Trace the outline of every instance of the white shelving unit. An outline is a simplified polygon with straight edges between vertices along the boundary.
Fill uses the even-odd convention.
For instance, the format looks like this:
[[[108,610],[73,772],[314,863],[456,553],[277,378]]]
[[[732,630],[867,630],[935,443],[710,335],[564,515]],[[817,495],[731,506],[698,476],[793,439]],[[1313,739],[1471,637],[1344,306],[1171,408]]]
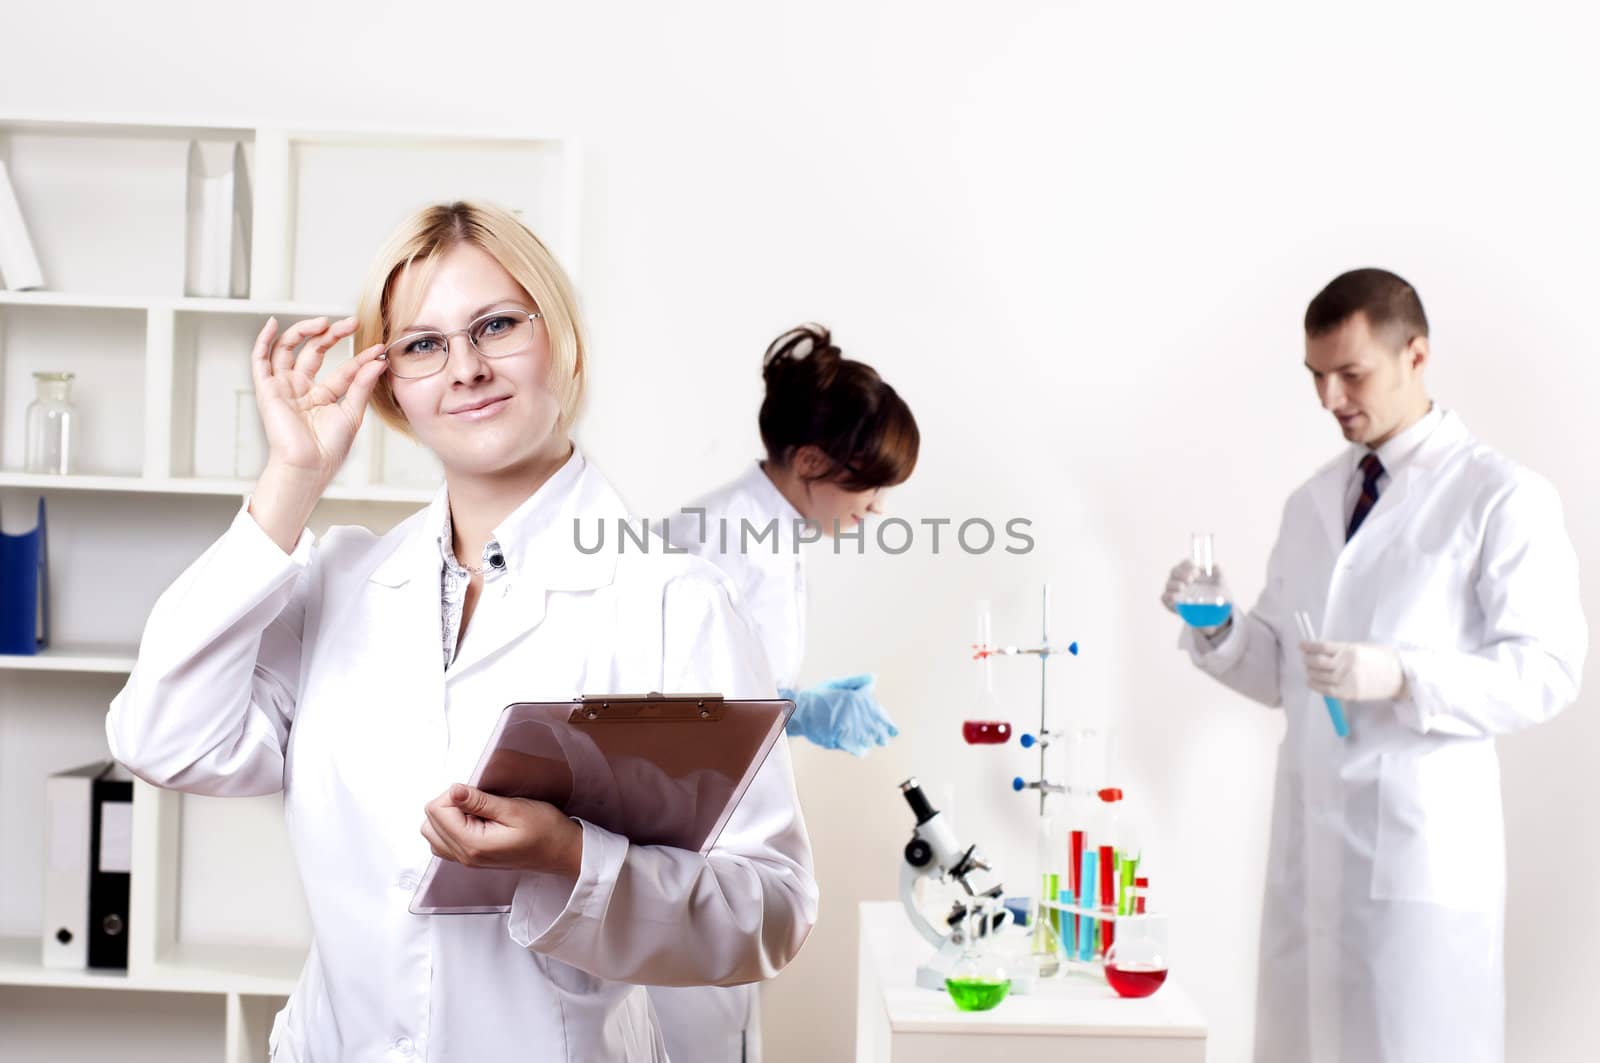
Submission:
[[[78,672],[126,676],[133,666],[136,650],[135,646],[99,645],[82,644],[74,646],[54,644],[34,655],[18,655],[0,654],[0,669],[47,672]]]
[[[103,711],[131,668],[145,617],[157,594],[227,526],[255,475],[236,460],[242,434],[255,429],[246,409],[250,342],[266,318],[345,317],[381,239],[412,209],[431,202],[484,197],[520,213],[569,268],[577,266],[580,165],[575,145],[560,139],[458,131],[260,127],[240,122],[0,114],[0,158],[8,166],[50,291],[0,291],[0,524],[12,533],[31,528],[37,497],[48,499],[53,643],[36,656],[0,656],[0,981],[0,1054],[10,1063],[98,1058],[135,1038],[170,1060],[264,1061],[271,1019],[295,985],[310,933],[276,798],[229,800],[188,797],[136,784],[128,972],[61,971],[41,966],[43,782],[49,773],[106,756]],[[250,298],[195,298],[184,295],[187,153],[190,140],[243,143],[252,187]],[[355,521],[382,531],[424,503],[438,487],[438,469],[420,448],[368,417],[350,461],[313,517],[313,529]],[[35,370],[75,371],[78,471],[66,477],[23,473],[23,422]]]

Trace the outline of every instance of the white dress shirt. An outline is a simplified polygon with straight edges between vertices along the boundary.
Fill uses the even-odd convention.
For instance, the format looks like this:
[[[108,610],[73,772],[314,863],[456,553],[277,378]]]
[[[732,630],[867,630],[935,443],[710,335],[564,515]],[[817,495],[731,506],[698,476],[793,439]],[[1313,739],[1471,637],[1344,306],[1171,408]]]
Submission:
[[[1347,526],[1362,491],[1364,476],[1359,463],[1367,453],[1376,453],[1383,470],[1378,477],[1376,486],[1380,498],[1404,464],[1439,425],[1443,417],[1443,410],[1436,404],[1430,404],[1430,409],[1422,418],[1375,449],[1360,445],[1349,448],[1347,458],[1350,464],[1349,482],[1346,488],[1344,512]]]

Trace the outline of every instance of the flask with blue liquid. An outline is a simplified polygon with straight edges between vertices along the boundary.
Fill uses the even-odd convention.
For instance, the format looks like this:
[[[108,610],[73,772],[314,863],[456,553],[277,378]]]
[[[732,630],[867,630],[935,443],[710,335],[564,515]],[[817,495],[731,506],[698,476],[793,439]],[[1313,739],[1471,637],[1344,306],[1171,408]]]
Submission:
[[[1214,564],[1213,537],[1210,533],[1194,533],[1191,538],[1191,557],[1196,573],[1178,597],[1175,605],[1179,616],[1192,627],[1206,629],[1219,627],[1227,621],[1232,611],[1231,595]]]

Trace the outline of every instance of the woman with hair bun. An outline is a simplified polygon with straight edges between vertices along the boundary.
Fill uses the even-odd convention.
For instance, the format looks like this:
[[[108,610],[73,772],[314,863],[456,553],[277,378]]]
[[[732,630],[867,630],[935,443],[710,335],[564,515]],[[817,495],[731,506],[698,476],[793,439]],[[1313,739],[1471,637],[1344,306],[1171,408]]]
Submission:
[[[770,344],[762,361],[766,392],[758,417],[766,455],[733,481],[690,505],[667,525],[670,543],[712,561],[732,579],[741,611],[751,620],[782,694],[797,703],[787,731],[823,747],[862,756],[899,733],[873,693],[873,675],[857,675],[798,690],[805,631],[806,580],[800,543],[850,530],[881,511],[886,490],[909,479],[916,463],[921,436],[907,403],[869,365],[844,357],[827,328],[811,322],[786,331]],[[760,1058],[759,1017],[753,986],[652,989],[651,994],[672,1058],[709,1063],[752,1063]]]

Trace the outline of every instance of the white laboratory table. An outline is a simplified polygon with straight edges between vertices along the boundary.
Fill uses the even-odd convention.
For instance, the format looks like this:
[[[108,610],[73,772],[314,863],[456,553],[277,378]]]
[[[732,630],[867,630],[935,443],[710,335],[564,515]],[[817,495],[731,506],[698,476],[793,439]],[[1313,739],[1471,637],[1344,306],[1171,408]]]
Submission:
[[[945,993],[915,986],[915,968],[931,956],[933,949],[918,935],[898,902],[865,902],[860,905],[856,1063],[970,1063],[1002,1059],[1006,1063],[1205,1063],[1207,1028],[1203,1015],[1179,985],[1169,979],[1157,993],[1145,999],[1121,999],[1103,981],[1080,974],[1037,980],[1029,994],[1008,996],[998,1007],[986,1012],[961,1013]]]

